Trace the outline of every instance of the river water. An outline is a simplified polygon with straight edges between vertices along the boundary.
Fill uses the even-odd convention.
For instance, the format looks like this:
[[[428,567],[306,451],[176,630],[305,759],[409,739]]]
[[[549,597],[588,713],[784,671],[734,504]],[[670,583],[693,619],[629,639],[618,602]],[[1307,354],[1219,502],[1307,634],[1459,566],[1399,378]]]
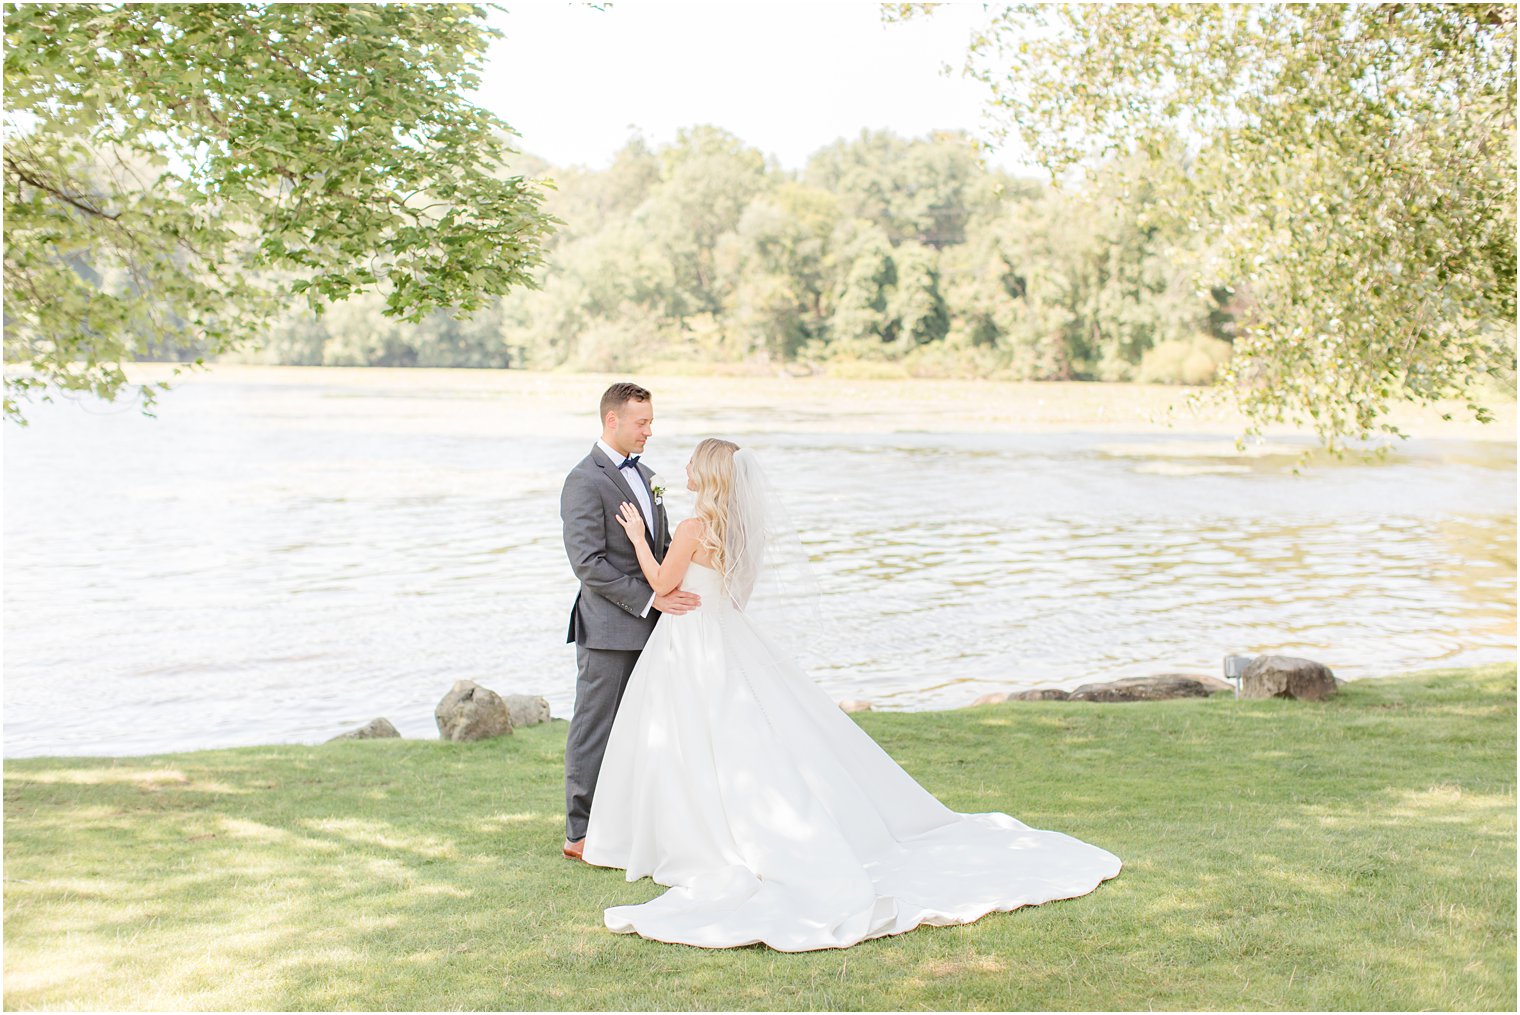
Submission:
[[[574,650],[562,642],[575,587],[561,544],[557,497],[564,475],[596,439],[595,401],[608,379],[490,372],[217,369],[165,394],[156,419],[86,401],[33,406],[30,428],[4,428],[4,755],[121,754],[323,739],[380,715],[408,736],[437,736],[431,710],[458,677],[504,692],[542,694],[561,717],[573,703]],[[1277,652],[1314,657],[1346,678],[1515,659],[1515,443],[1506,441],[1415,439],[1381,462],[1323,460],[1295,476],[1294,457],[1309,439],[1284,435],[1238,455],[1227,432],[1162,431],[1109,415],[1102,427],[1008,425],[1004,388],[961,388],[933,403],[865,383],[684,380],[657,387],[655,434],[645,458],[670,484],[673,520],[690,510],[681,467],[701,436],[724,435],[759,451],[805,538],[822,597],[805,664],[831,695],[906,710],[962,707],[982,693],[1176,671],[1217,673],[1223,654]]]

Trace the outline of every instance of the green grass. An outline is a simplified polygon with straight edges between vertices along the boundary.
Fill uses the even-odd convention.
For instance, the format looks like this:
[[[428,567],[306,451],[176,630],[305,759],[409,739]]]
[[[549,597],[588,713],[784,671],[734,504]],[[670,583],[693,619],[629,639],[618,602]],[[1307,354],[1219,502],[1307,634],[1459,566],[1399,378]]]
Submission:
[[[378,741],[222,750],[139,758],[10,760],[5,767],[4,997],[7,1008],[296,1009],[1515,1009],[1515,666],[1500,665],[1353,682],[1331,703],[1213,699],[1139,704],[1019,703],[945,713],[867,714],[856,718],[922,783],[958,811],[995,810],[1102,845],[1124,859],[1124,872],[1086,897],[989,916],[969,927],[925,928],[840,951],[787,955],[759,947],[710,952],[605,932],[602,908],[652,898],[661,888],[560,859],[563,722],[489,742]]]

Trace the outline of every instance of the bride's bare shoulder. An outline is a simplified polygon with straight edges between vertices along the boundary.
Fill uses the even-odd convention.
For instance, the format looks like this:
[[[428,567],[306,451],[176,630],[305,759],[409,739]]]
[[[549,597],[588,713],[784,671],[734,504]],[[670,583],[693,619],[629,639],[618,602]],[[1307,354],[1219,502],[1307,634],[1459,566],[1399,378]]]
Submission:
[[[694,516],[684,520],[676,526],[675,539],[690,540],[692,544],[692,561],[704,567],[710,567],[712,563],[710,551],[701,543],[705,533],[706,525],[705,521],[699,517]]]

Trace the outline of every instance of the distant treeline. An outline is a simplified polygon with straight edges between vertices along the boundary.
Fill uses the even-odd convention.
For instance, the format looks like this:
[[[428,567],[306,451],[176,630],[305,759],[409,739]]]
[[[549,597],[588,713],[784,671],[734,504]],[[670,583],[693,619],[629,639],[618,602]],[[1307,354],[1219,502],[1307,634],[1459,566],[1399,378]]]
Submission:
[[[1223,279],[1197,285],[1190,251],[1147,214],[1148,195],[1100,179],[1076,192],[986,169],[969,137],[953,132],[910,141],[888,133],[868,133],[818,151],[800,173],[786,172],[724,130],[697,126],[660,149],[631,140],[605,171],[561,170],[525,156],[512,171],[554,181],[550,209],[563,223],[550,243],[538,290],[518,290],[465,321],[439,312],[415,325],[383,317],[378,297],[357,297],[315,318],[302,307],[285,314],[250,359],[285,364],[676,370],[694,364],[895,375],[1206,382],[1228,354],[1243,300]]]

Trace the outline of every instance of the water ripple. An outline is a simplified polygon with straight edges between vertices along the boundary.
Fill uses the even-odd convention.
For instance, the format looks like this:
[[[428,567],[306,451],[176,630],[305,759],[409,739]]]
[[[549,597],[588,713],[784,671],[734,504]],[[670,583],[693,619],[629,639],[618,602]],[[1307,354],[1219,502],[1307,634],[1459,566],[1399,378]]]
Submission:
[[[560,542],[559,482],[593,439],[572,429],[579,409],[532,396],[520,411],[460,392],[388,391],[382,377],[276,385],[229,381],[181,387],[155,420],[40,405],[32,429],[5,432],[5,754],[121,753],[285,741],[311,742],[383,714],[408,736],[434,736],[432,708],[455,679],[468,676],[504,692],[544,693],[557,716],[570,712],[575,665],[562,637],[575,588]],[[1515,447],[1420,441],[1380,464],[1326,463],[1302,477],[1289,472],[1301,444],[1280,441],[1237,458],[1219,435],[832,433],[837,414],[790,409],[783,420],[758,404],[687,412],[676,435],[652,441],[648,460],[671,479],[707,428],[744,437],[765,459],[800,527],[819,580],[825,624],[807,647],[806,663],[829,693],[902,709],[957,707],[988,691],[1077,683],[1170,670],[1214,672],[1226,652],[1313,654],[1347,677],[1513,658],[1515,626]],[[689,511],[689,493],[671,490],[673,515]]]

